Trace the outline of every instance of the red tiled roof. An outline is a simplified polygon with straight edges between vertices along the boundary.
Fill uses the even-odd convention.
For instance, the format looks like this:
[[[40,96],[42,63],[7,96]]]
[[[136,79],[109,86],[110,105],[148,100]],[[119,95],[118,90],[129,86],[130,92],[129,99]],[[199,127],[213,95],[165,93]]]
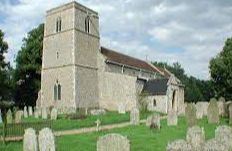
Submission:
[[[159,74],[159,71],[157,70],[151,65],[145,61],[129,56],[112,50],[108,49],[104,47],[101,47],[101,53],[108,58],[107,59],[107,60],[118,63],[131,66],[134,67],[146,70],[153,72],[158,72]]]

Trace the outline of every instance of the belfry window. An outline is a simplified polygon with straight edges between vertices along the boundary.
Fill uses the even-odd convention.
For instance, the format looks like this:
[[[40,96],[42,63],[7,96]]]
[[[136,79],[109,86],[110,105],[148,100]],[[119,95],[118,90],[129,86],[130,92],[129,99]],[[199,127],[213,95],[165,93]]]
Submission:
[[[54,99],[55,101],[60,100],[61,100],[61,94],[62,90],[61,92],[62,87],[61,86],[58,82],[58,79],[56,83],[54,86]]]
[[[90,17],[88,15],[85,20],[85,32],[89,33],[90,31]]]
[[[62,24],[61,17],[58,17],[56,21],[56,32],[60,32],[62,27]]]

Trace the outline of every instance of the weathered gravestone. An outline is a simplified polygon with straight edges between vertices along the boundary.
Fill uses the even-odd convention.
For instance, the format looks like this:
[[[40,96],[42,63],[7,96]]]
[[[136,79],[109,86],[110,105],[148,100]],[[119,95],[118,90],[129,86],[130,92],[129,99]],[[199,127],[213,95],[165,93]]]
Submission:
[[[185,109],[185,114],[186,120],[188,127],[191,127],[197,124],[196,113],[196,109],[194,105],[192,104],[187,104],[187,107]]]
[[[228,109],[229,107],[229,124],[232,124],[232,103],[230,103]]]
[[[219,141],[218,143],[218,140],[214,138],[209,140],[204,144],[203,151],[229,151],[227,147],[223,144],[222,145]]]
[[[46,128],[42,129],[39,133],[38,139],[39,143],[39,150],[42,151],[55,151],[55,139],[54,135],[50,129],[49,128]]]
[[[208,123],[219,123],[219,110],[218,106],[217,101],[214,97],[213,99],[211,99],[208,107],[207,114],[208,119]]]
[[[34,129],[30,128],[29,128],[25,130],[25,133],[23,139],[23,151],[38,151],[38,146],[36,133]]]
[[[48,117],[47,110],[44,106],[42,109],[42,119],[47,119]]]
[[[170,126],[176,126],[178,123],[178,118],[177,114],[175,110],[171,110],[168,112],[167,121],[167,125]]]
[[[17,111],[15,114],[15,123],[21,123],[23,114],[23,111]]]
[[[30,105],[28,109],[29,109],[29,116],[32,116],[33,114],[33,109]]]
[[[130,144],[129,140],[125,137],[121,135],[117,134],[108,134],[104,136],[102,136],[100,137],[97,142],[97,151],[130,151]]]
[[[171,143],[168,143],[166,150],[167,151],[192,151],[191,146],[184,140],[180,140],[182,139],[178,140],[177,140]]]
[[[24,108],[24,118],[28,118],[28,113],[26,105]]]
[[[200,126],[194,126],[190,128],[188,128],[186,138],[187,143],[191,145],[192,150],[194,150],[198,151],[202,150],[203,147],[205,142],[205,136],[204,129],[199,127]]]
[[[232,101],[227,101],[225,104],[225,117],[229,117],[230,113],[229,112],[229,107],[231,103],[232,105]]]
[[[7,123],[9,124],[13,123],[13,118],[11,110],[9,109],[7,113]]]
[[[125,114],[126,112],[126,108],[124,103],[119,103],[118,106],[118,113],[121,114]]]
[[[130,123],[133,125],[139,125],[140,121],[140,114],[138,109],[137,108],[133,108],[130,113]]]
[[[226,109],[225,98],[224,97],[220,97],[217,103],[218,103],[219,112],[219,116],[224,117],[226,116],[226,111],[225,107]]]
[[[203,103],[198,102],[195,104],[196,112],[196,118],[198,119],[202,119],[204,115],[204,110],[202,104]]]
[[[53,108],[51,112],[51,120],[57,120],[57,116],[58,112],[56,108]]]
[[[149,116],[146,121],[146,126],[150,127],[151,128],[155,128],[160,129],[160,115],[158,114],[154,114],[150,116]]]
[[[227,126],[219,126],[215,131],[215,137],[218,141],[220,143],[225,145],[227,147],[225,148],[232,149],[232,131],[231,127]]]

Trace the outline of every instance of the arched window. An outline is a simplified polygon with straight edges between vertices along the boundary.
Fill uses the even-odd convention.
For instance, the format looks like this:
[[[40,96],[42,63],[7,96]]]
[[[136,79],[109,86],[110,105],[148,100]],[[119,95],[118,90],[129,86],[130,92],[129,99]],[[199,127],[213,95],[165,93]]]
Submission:
[[[58,79],[56,83],[54,86],[54,100],[56,101],[57,100],[61,100],[61,94],[62,90],[61,92],[61,86],[58,82]]]
[[[85,32],[89,33],[90,31],[90,17],[88,15],[85,20]]]
[[[61,17],[58,17],[56,21],[56,32],[60,32],[62,27],[61,24],[62,24]]]
[[[156,103],[156,99],[155,100],[154,98],[153,103],[154,108],[157,104]]]

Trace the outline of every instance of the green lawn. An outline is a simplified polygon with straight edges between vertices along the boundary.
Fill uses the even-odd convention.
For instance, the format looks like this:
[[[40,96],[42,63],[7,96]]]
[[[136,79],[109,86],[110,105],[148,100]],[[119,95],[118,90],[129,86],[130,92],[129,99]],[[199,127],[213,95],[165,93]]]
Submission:
[[[142,151],[140,150],[148,151],[164,151],[168,142],[178,139],[185,138],[187,126],[184,118],[183,117],[179,119],[178,126],[172,126],[170,127],[166,126],[166,120],[161,120],[161,130],[159,131],[155,130],[151,130],[143,124],[139,126],[132,126],[96,133],[92,133],[77,135],[62,136],[56,138],[56,143],[57,151],[95,151],[96,147],[97,138],[108,133],[119,133],[123,135],[128,137],[131,142],[131,151]],[[206,118],[198,122],[200,126],[204,127],[206,136],[206,140],[207,139],[214,137],[214,132],[217,126],[218,125],[212,124],[208,124]],[[16,143],[8,143],[5,151],[22,151],[22,142],[18,142]],[[227,119],[222,119],[220,125],[228,123]],[[3,146],[0,150],[4,151]]]

